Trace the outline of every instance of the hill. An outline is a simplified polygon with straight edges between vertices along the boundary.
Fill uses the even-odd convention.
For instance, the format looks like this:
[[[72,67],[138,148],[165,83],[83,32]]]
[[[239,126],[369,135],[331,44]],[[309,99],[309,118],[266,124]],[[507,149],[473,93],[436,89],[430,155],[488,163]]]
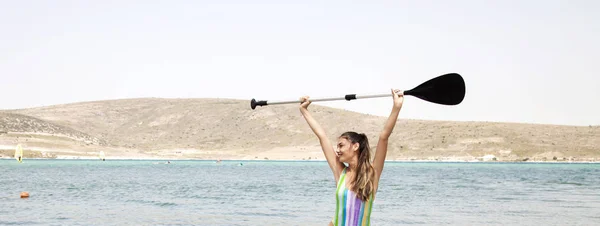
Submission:
[[[46,157],[51,158],[71,156],[95,157],[99,151],[104,151],[109,158],[252,159],[324,159],[318,141],[302,117],[296,105],[275,105],[250,109],[248,100],[218,99],[177,99],[143,98],[99,101],[0,111],[0,156],[12,156],[16,144],[21,143],[26,151],[26,157]],[[600,160],[600,126],[569,126],[509,123],[433,121],[404,119],[400,118],[390,139],[388,160],[474,160],[485,155],[494,155],[499,161],[546,160]],[[374,150],[378,134],[387,118],[321,106],[313,104],[310,109],[332,139],[348,129],[366,133]]]

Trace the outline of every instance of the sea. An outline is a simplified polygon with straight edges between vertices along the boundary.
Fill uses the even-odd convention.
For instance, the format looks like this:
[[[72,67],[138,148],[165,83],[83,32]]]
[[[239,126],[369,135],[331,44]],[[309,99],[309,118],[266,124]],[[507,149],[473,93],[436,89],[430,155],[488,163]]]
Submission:
[[[303,225],[327,225],[335,212],[335,180],[325,161],[262,161],[148,160],[65,160],[25,159],[21,164],[13,159],[0,160],[0,225]],[[386,162],[371,217],[371,226],[398,225],[600,225],[600,163],[512,163],[490,162]],[[21,192],[29,192],[29,198],[20,198]]]

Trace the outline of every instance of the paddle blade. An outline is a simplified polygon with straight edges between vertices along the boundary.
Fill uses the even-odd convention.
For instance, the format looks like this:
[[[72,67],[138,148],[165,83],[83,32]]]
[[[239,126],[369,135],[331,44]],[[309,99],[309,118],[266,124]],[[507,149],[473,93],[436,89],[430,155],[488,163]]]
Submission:
[[[423,100],[439,104],[448,105],[455,105],[459,104],[463,101],[465,94],[465,84],[462,76],[456,73],[450,73],[448,74],[442,75],[435,78],[431,79],[412,89],[404,91],[404,95],[409,95],[414,96]]]

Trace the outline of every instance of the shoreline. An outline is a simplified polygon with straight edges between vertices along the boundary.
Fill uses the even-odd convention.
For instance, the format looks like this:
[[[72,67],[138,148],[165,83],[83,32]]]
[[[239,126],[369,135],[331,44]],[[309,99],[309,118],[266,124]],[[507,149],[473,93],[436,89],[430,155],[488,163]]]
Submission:
[[[525,164],[529,163],[533,164],[537,164],[541,163],[546,164],[600,164],[600,161],[595,161],[591,160],[587,161],[533,161],[478,161],[456,160],[386,160],[385,163],[476,163],[496,163],[500,164],[505,163],[512,163]],[[148,157],[134,158],[120,157],[113,157],[109,158],[105,158],[105,161],[194,161],[215,162],[219,159],[212,159],[206,158],[207,159],[195,158],[170,158]],[[220,159],[223,162],[321,162],[325,163],[327,160],[310,159],[312,160],[288,159]],[[30,160],[76,160],[97,161],[101,161],[98,157],[78,156],[63,156],[59,158],[25,158],[23,162]],[[14,157],[0,157],[0,160],[14,160]]]
[[[106,148],[105,160],[144,160],[167,161],[185,160],[190,161],[198,160],[211,161],[215,161],[219,160],[226,161],[302,161],[325,162],[322,152],[318,151],[318,147],[310,146],[294,146],[290,147],[282,147],[248,153],[246,149],[234,149],[227,151],[223,150],[181,149],[165,149],[147,150],[143,152],[139,150],[118,148]],[[429,163],[435,162],[444,163],[492,163],[496,162],[501,163],[600,163],[600,158],[596,157],[565,157],[561,156],[552,158],[548,157],[534,156],[527,157],[505,156],[497,156],[493,154],[484,154],[480,156],[464,156],[460,155],[448,156],[388,156],[385,162],[394,162],[405,163],[418,162]],[[88,150],[77,150],[73,148],[63,148],[59,149],[35,146],[29,146],[24,149],[25,153],[24,160],[31,159],[79,160],[100,160],[99,153],[99,149],[95,148]],[[14,150],[10,150],[7,145],[0,145],[0,159],[14,159],[13,154]]]

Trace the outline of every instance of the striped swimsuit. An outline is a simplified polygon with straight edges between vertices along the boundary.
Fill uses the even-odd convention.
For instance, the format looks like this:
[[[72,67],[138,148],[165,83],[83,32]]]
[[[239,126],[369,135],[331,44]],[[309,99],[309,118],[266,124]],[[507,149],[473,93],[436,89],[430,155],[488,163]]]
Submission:
[[[336,212],[332,222],[334,226],[370,226],[370,218],[373,200],[371,195],[369,199],[366,202],[361,200],[350,190],[346,186],[345,179],[346,173],[346,169],[345,167],[340,177],[336,191]]]

